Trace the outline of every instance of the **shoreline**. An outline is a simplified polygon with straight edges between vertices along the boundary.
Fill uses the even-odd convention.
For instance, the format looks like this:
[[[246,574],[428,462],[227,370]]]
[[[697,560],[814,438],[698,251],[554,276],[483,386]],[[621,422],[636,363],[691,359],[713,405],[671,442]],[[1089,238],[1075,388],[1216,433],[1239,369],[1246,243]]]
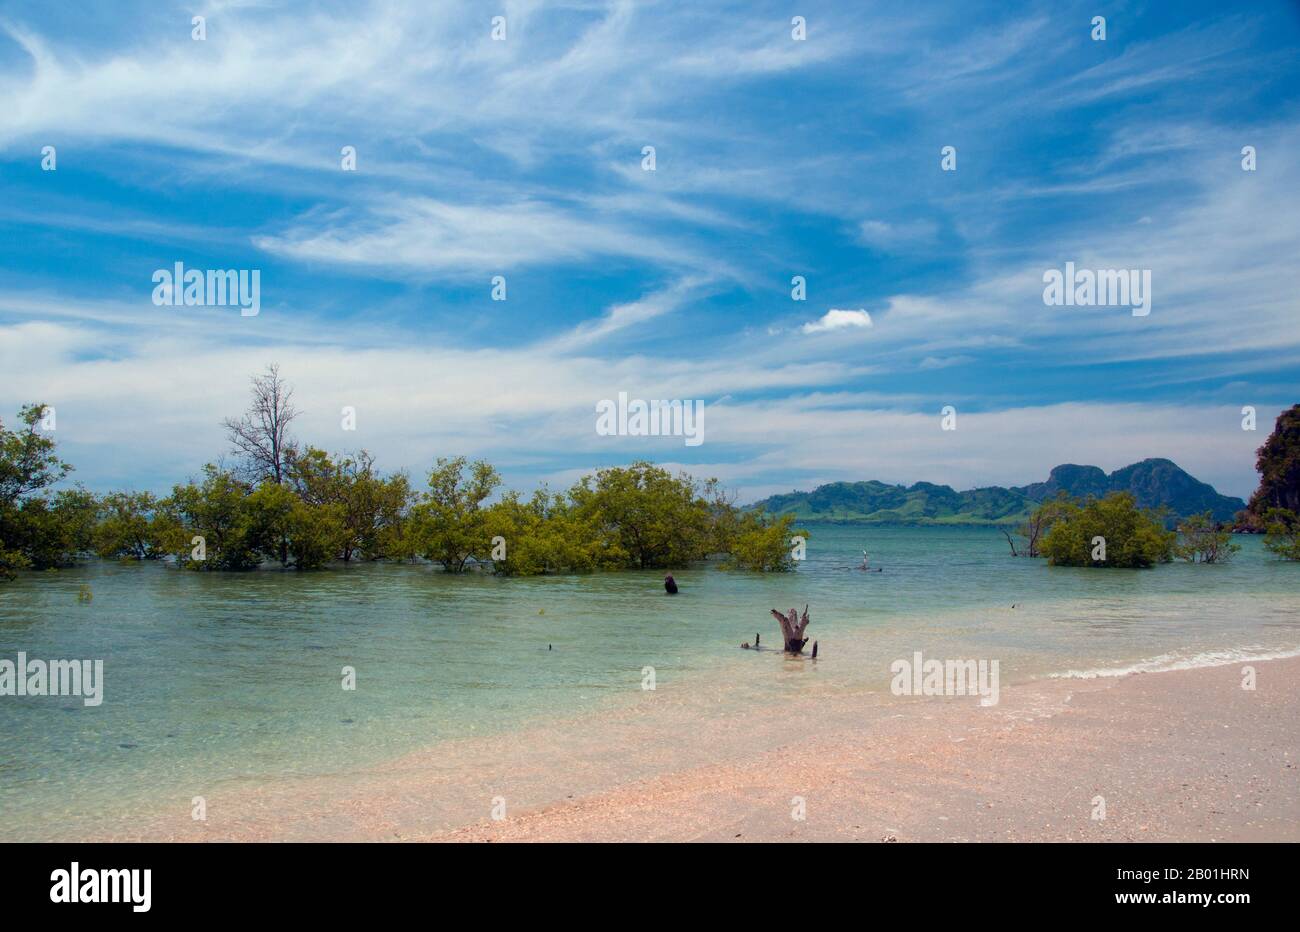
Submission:
[[[791,745],[749,761],[673,774],[502,822],[484,822],[427,838],[432,841],[1297,841],[1300,837],[1300,658],[1256,663],[1256,690],[1244,691],[1239,667],[1226,665],[1104,679],[1044,682],[1008,691],[999,715],[951,699],[943,712],[916,706],[895,716],[896,728],[872,726]],[[803,797],[804,821],[794,818],[798,795]],[[1106,816],[1094,819],[1102,797]]]
[[[485,820],[499,796],[512,819],[676,774],[745,764],[831,742],[861,744],[879,740],[901,721],[921,735],[967,721],[962,700],[891,696],[892,662],[915,656],[1000,662],[1001,716],[1026,703],[1050,708],[1057,690],[1082,691],[1089,682],[1051,677],[1227,661],[1230,670],[1299,648],[1300,601],[1271,564],[1114,577],[1083,570],[1057,574],[986,559],[967,544],[932,553],[938,539],[916,534],[895,541],[897,574],[889,587],[837,569],[844,539],[826,537],[833,554],[792,579],[768,580],[717,572],[694,577],[687,601],[646,597],[643,583],[532,582],[511,599],[495,584],[467,587],[434,574],[420,587],[409,587],[402,568],[374,567],[341,583],[317,574],[308,587],[287,576],[236,587],[200,574],[150,573],[158,586],[122,586],[132,573],[113,574],[91,606],[68,613],[76,579],[8,623],[11,631],[38,624],[49,656],[103,655],[113,661],[108,701],[95,714],[68,715],[55,702],[6,705],[10,746],[33,756],[0,793],[12,807],[2,838],[26,841],[107,839],[274,840],[393,840],[443,837]],[[758,626],[755,605],[813,601],[820,660],[739,649]],[[338,671],[343,663],[362,671],[360,692],[339,691]],[[931,565],[946,554],[956,582],[936,590]],[[449,606],[476,619],[453,632],[442,621]],[[155,680],[147,671],[156,666],[202,673]],[[157,608],[182,600],[191,607],[185,622]],[[207,802],[207,823],[189,818],[196,796]],[[658,671],[655,692],[643,691],[646,668]]]
[[[1255,662],[1256,690],[1242,690],[1241,663],[1092,679],[1042,679],[1003,688],[1000,705],[982,709],[974,698],[894,697],[878,692],[794,696],[777,708],[734,708],[702,718],[699,704],[650,699],[599,717],[579,716],[504,735],[448,741],[362,772],[237,784],[208,796],[208,822],[193,822],[182,799],[169,818],[152,817],[104,834],[100,840],[357,841],[1297,841],[1300,829],[1300,657]],[[1098,797],[1104,797],[1105,819],[1093,819]],[[793,818],[802,796],[805,819]],[[494,806],[507,818],[492,820]]]

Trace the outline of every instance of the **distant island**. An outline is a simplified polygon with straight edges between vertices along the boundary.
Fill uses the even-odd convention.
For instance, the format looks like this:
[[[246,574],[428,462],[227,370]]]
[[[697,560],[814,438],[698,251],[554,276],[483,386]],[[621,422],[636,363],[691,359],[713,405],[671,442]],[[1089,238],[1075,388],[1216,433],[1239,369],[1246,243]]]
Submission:
[[[1115,491],[1132,492],[1140,508],[1167,508],[1171,518],[1181,518],[1210,511],[1217,521],[1229,522],[1247,505],[1242,499],[1219,494],[1210,484],[1199,481],[1168,459],[1149,458],[1107,474],[1097,466],[1068,464],[1055,466],[1046,481],[1019,487],[994,486],[959,492],[949,486],[920,481],[910,486],[887,484],[879,481],[839,482],[819,486],[810,492],[795,491],[766,498],[750,506],[778,515],[792,515],[796,520],[847,523],[996,526],[1022,524],[1039,504],[1064,492],[1075,498],[1100,497]]]

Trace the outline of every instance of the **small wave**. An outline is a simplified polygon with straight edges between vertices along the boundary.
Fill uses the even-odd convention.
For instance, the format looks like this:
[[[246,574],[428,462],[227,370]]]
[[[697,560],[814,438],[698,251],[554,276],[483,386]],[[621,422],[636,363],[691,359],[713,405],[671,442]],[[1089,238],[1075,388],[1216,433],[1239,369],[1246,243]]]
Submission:
[[[1082,670],[1071,670],[1049,674],[1050,678],[1084,679],[1120,677],[1138,673],[1163,672],[1228,665],[1242,662],[1284,659],[1300,656],[1300,648],[1268,651],[1262,648],[1239,648],[1233,649],[1203,652],[1190,656],[1167,653],[1123,666],[1094,668]]]

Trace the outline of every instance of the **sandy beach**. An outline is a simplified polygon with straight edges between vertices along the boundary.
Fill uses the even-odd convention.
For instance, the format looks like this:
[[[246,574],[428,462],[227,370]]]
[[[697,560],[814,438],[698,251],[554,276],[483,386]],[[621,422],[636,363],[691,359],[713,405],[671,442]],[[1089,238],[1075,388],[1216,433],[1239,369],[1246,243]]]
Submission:
[[[699,717],[699,705],[657,696],[603,716],[563,721],[509,735],[449,742],[373,770],[224,787],[207,795],[208,819],[194,822],[185,799],[161,819],[136,819],[104,835],[105,840],[648,841],[1300,841],[1300,658],[1256,663],[1256,689],[1243,690],[1241,664],[1093,679],[1045,679],[1003,688],[999,705],[983,709],[974,698],[899,698],[883,694],[805,695],[779,708]]]

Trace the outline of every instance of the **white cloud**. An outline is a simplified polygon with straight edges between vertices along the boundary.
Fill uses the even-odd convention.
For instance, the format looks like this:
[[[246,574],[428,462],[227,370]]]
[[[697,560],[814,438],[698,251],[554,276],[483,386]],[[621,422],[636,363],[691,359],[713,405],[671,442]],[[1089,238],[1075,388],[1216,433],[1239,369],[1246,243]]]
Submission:
[[[804,334],[811,334],[855,328],[867,328],[872,326],[872,320],[869,313],[864,309],[849,310],[832,308],[816,321],[805,323],[801,329]]]

